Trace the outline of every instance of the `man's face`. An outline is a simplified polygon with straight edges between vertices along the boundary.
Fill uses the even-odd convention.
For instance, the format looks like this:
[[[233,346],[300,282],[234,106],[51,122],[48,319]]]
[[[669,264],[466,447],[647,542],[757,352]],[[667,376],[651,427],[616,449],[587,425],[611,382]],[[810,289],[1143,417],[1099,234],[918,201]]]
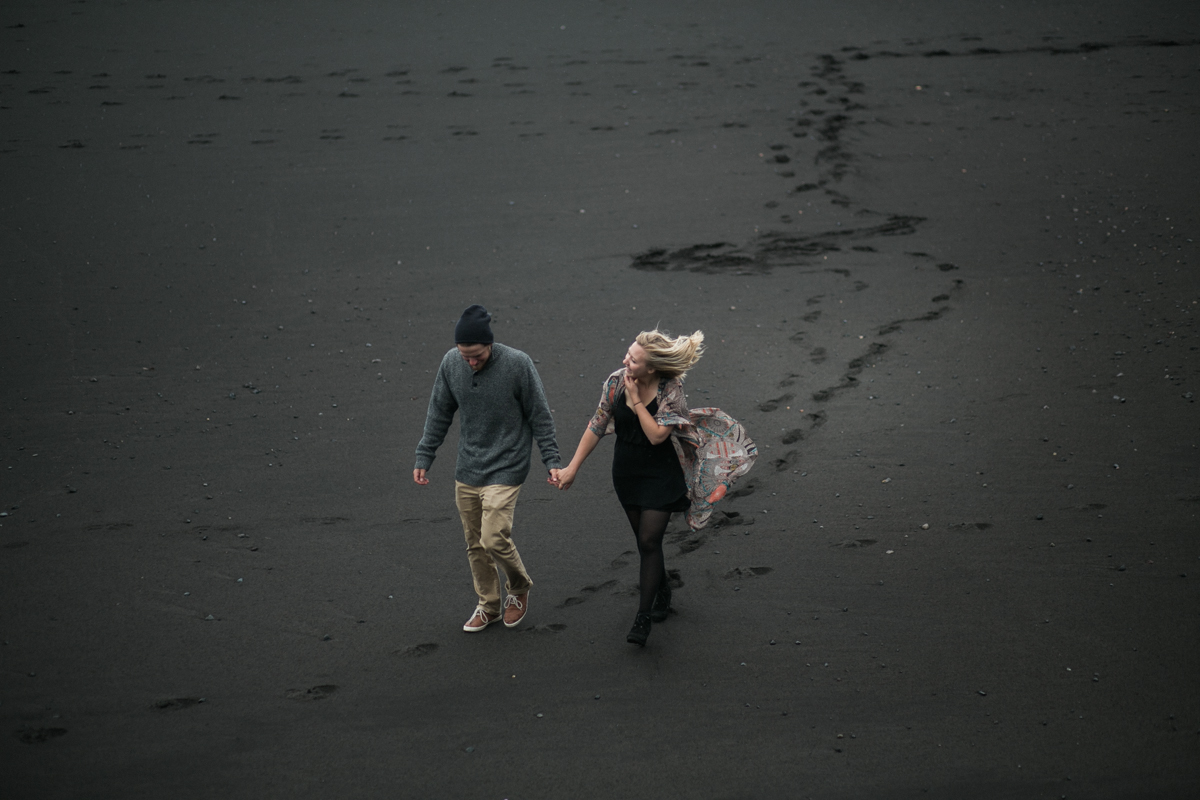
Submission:
[[[492,344],[458,344],[457,347],[461,356],[469,365],[474,372],[477,372],[484,367],[490,357],[492,349]]]

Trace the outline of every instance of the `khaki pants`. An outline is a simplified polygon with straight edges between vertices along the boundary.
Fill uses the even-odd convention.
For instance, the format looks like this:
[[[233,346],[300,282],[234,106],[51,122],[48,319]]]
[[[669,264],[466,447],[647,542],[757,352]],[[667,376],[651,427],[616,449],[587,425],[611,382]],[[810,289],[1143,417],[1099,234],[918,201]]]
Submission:
[[[472,486],[456,481],[455,486],[456,503],[462,521],[470,566],[479,604],[490,616],[501,612],[501,593],[496,568],[500,568],[507,578],[506,587],[508,595],[522,595],[533,585],[512,539],[512,525],[516,503],[521,487],[501,485]]]

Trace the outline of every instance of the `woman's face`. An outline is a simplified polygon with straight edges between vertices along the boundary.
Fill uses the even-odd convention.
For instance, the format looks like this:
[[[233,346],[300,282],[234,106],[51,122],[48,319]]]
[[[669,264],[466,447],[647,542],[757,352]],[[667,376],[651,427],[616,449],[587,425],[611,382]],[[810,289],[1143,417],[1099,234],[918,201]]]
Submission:
[[[654,370],[646,365],[645,360],[646,354],[644,350],[638,343],[634,342],[630,346],[623,361],[625,367],[628,375],[636,380],[647,377],[654,374]]]

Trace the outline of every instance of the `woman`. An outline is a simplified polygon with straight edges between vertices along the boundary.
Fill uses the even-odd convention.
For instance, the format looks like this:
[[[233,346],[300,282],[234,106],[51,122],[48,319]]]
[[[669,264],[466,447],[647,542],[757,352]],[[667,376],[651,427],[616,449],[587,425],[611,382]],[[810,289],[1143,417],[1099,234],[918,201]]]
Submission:
[[[625,355],[622,368],[612,373],[605,382],[599,407],[585,431],[570,464],[559,472],[558,487],[569,490],[581,466],[607,432],[617,433],[612,470],[614,488],[636,536],[640,558],[640,605],[627,641],[644,647],[653,622],[664,622],[671,608],[671,593],[661,544],[672,512],[688,511],[688,523],[694,530],[704,526],[711,512],[711,504],[721,498],[732,480],[748,471],[758,453],[740,425],[716,409],[687,410],[682,380],[702,354],[704,337],[700,330],[689,336],[672,337],[658,330],[639,333]]]

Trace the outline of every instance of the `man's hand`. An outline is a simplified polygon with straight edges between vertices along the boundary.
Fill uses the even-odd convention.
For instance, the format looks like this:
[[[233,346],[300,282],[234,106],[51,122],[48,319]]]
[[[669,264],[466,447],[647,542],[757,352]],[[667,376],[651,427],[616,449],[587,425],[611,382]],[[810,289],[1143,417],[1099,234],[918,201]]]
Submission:
[[[549,476],[546,482],[558,488],[560,479],[559,476],[561,470],[557,468],[549,469]]]
[[[413,479],[416,484],[421,485],[427,485],[429,481],[426,476],[426,469],[414,469],[413,474]]]
[[[561,491],[569,490],[575,479],[576,471],[569,466],[559,470],[558,479],[556,485]]]

